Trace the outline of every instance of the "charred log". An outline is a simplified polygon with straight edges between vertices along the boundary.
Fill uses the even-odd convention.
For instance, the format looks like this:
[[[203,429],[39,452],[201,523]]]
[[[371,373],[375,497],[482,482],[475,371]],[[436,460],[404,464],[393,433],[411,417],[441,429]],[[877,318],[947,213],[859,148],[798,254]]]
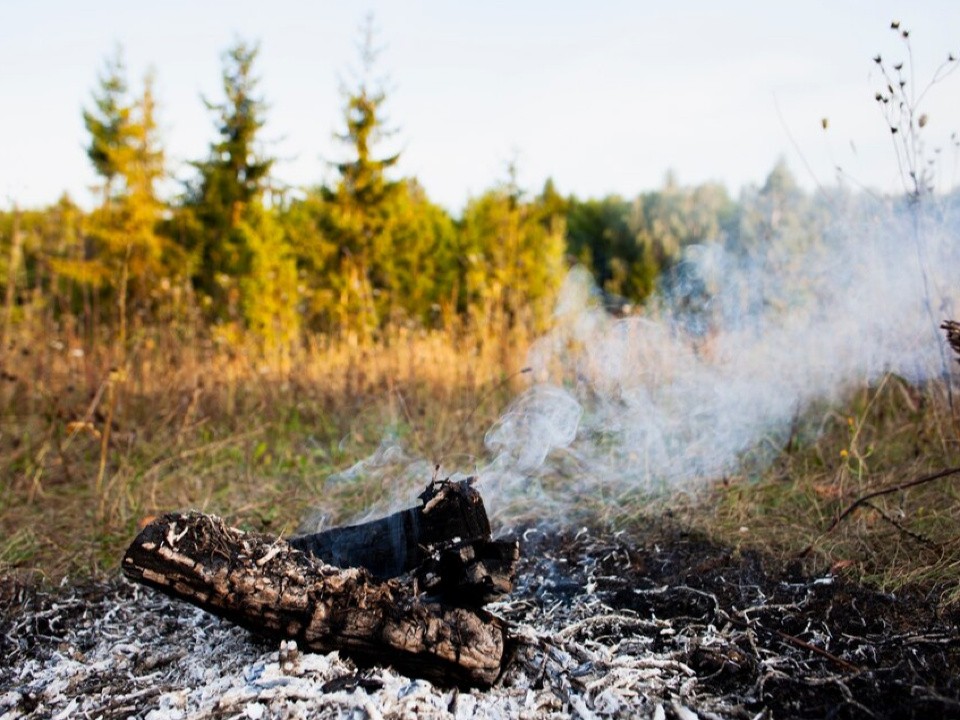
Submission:
[[[479,607],[510,593],[513,588],[519,556],[519,544],[515,541],[478,540],[448,547],[430,556],[415,570],[421,589],[438,597],[446,603],[470,607]]]
[[[409,674],[443,683],[465,686],[488,686],[497,678],[506,660],[506,624],[480,608],[450,605],[420,594],[416,583],[410,577],[376,581],[364,568],[336,568],[296,548],[284,540],[227,527],[220,518],[198,513],[164,515],[146,527],[129,547],[121,566],[128,577],[178,599],[185,600],[263,636],[295,640],[302,649],[324,652],[339,649],[361,663],[390,664]],[[498,582],[512,584],[512,570],[516,561],[516,544],[487,542],[475,546],[463,543],[440,550],[420,572],[425,584],[449,596],[452,587],[472,588],[474,600],[485,597]],[[421,510],[429,516],[429,500]]]
[[[490,539],[491,529],[481,497],[469,480],[461,482],[434,482],[420,495],[421,505],[367,523],[336,528],[316,534],[290,538],[290,545],[313,555],[328,564],[340,567],[364,567],[377,579],[397,577],[420,566],[430,557],[451,547]]]
[[[421,590],[439,598],[444,603],[460,606],[479,607],[512,591],[519,551],[516,541],[492,541],[490,526],[481,497],[469,479],[462,482],[432,482],[420,496],[421,505],[368,523],[336,528],[316,534],[296,537],[289,540],[291,545],[329,564],[341,567],[363,567],[375,578],[383,580],[415,572]]]

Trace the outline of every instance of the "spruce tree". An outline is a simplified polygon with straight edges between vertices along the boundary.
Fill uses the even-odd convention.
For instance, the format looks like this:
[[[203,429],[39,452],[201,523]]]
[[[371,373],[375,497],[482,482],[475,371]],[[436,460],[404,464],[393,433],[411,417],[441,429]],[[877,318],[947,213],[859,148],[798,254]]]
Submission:
[[[389,180],[386,174],[399,161],[399,154],[375,158],[374,146],[389,134],[382,114],[386,94],[381,84],[372,79],[376,57],[372,19],[368,19],[364,28],[360,51],[362,71],[358,86],[347,94],[343,115],[346,130],[336,137],[348,147],[351,157],[335,165],[340,177],[337,187],[324,193],[330,208],[328,235],[337,248],[338,264],[340,322],[342,327],[352,327],[366,334],[377,328],[390,301],[383,293],[392,279],[395,254],[390,231],[392,205],[400,188],[399,183]]]
[[[228,322],[231,330],[249,329],[269,354],[285,353],[298,334],[296,267],[285,235],[274,210],[265,206],[264,198],[274,160],[264,155],[259,145],[259,134],[264,125],[266,104],[257,93],[258,79],[252,71],[259,47],[239,41],[225,53],[222,80],[224,99],[219,104],[205,100],[206,107],[215,115],[218,137],[210,146],[208,159],[193,164],[198,169],[198,179],[188,191],[186,210],[193,220],[187,226],[196,265],[194,275],[195,284],[208,300],[211,314],[215,319]]]
[[[114,180],[118,172],[117,164],[117,152],[126,140],[126,128],[129,122],[131,110],[128,99],[128,88],[122,48],[118,47],[113,56],[106,61],[104,70],[98,79],[98,89],[93,94],[93,109],[83,111],[84,123],[91,137],[87,150],[87,154],[96,171],[104,180],[103,189],[105,198],[109,198]]]
[[[391,179],[400,155],[379,152],[378,144],[391,134],[383,114],[387,97],[383,82],[374,79],[375,52],[372,24],[369,18],[363,30],[360,46],[361,69],[355,87],[344,90],[343,130],[334,137],[344,146],[346,158],[332,165],[337,172],[336,183],[309,191],[306,198],[294,202],[284,217],[299,264],[299,281],[305,292],[304,308],[311,328],[369,338],[389,323],[437,325],[451,321],[457,310],[457,262],[455,256],[455,226],[448,213],[431,202],[415,179]]]
[[[253,65],[258,53],[258,47],[239,42],[225,53],[222,77],[223,101],[218,103],[204,99],[205,106],[214,114],[218,137],[210,146],[208,159],[193,163],[198,171],[198,179],[188,190],[187,204],[200,226],[191,241],[197,257],[196,280],[200,290],[212,299],[216,308],[235,315],[237,311],[236,281],[250,272],[252,264],[252,251],[240,226],[247,219],[250,209],[261,202],[273,159],[263,156],[257,145],[258,134],[264,124],[265,103],[257,94],[258,80],[253,73]]]

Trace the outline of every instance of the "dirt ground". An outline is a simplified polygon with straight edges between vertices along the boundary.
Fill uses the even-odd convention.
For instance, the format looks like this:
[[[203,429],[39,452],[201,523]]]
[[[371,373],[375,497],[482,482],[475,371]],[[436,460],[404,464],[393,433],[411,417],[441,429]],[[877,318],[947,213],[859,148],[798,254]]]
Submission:
[[[756,553],[738,552],[668,524],[656,523],[642,531],[618,533],[595,529],[518,528],[522,557],[516,592],[490,609],[513,623],[516,640],[515,656],[499,682],[489,690],[460,691],[401,676],[387,668],[358,669],[348,658],[304,654],[260,640],[227,623],[119,579],[42,590],[8,577],[0,585],[0,718],[65,717],[211,718],[216,717],[544,717],[763,718],[960,717],[960,609],[939,607],[937,588],[915,589],[891,596],[832,577],[805,577],[798,567],[782,568]]]

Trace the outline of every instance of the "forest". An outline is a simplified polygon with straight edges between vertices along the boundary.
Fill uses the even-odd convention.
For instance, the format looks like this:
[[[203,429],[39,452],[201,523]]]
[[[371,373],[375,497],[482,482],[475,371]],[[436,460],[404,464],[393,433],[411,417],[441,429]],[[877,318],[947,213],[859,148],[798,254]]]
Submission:
[[[120,353],[147,327],[181,325],[224,342],[251,341],[268,357],[284,356],[316,334],[371,342],[396,327],[468,331],[478,325],[543,331],[565,271],[577,263],[594,275],[604,303],[615,308],[639,308],[658,287],[674,279],[687,247],[718,242],[738,252],[752,252],[782,238],[801,245],[815,242],[833,215],[859,199],[840,189],[808,196],[781,159],[760,186],[748,187],[735,199],[720,183],[685,186],[669,173],[660,188],[630,197],[579,198],[565,194],[549,180],[538,191],[519,187],[512,165],[490,189],[469,200],[458,217],[432,202],[416,177],[402,175],[402,156],[378,154],[379,143],[391,131],[382,124],[386,92],[363,79],[345,95],[337,134],[344,158],[335,164],[335,182],[293,189],[272,173],[273,162],[262,139],[268,123],[267,99],[257,93],[256,46],[240,42],[223,54],[222,97],[205,100],[211,119],[209,153],[183,169],[168,166],[158,128],[152,77],[131,85],[120,52],[106,61],[82,118],[90,135],[86,151],[99,180],[97,206],[87,213],[66,195],[49,208],[9,209],[0,214],[0,276],[5,284],[3,335],[10,340],[16,328],[53,328],[72,343],[115,342]],[[172,183],[177,192],[160,195]]]

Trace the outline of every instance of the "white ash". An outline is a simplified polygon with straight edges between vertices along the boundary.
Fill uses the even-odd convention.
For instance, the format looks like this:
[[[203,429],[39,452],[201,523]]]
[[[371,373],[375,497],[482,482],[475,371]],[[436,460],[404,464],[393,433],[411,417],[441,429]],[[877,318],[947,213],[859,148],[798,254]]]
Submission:
[[[700,627],[695,638],[689,629],[606,606],[589,559],[570,569],[564,561],[543,553],[525,562],[512,600],[489,607],[516,625],[517,656],[493,689],[457,690],[406,677],[384,667],[361,670],[340,655],[301,653],[292,642],[270,643],[188,605],[118,579],[94,591],[64,590],[43,610],[22,613],[7,641],[13,650],[0,676],[0,718],[132,717],[160,720],[223,718],[463,718],[749,717],[736,702],[710,693],[685,661],[691,643],[721,647],[729,643],[715,627]]]
[[[643,538],[604,531],[569,532],[534,529],[521,533],[522,555],[516,590],[508,601],[488,606],[514,627],[515,652],[504,674],[491,689],[457,690],[404,676],[386,667],[362,669],[337,654],[304,654],[293,642],[265,641],[199,610],[122,581],[66,587],[55,593],[35,593],[0,577],[0,689],[0,720],[61,717],[183,719],[228,718],[660,718],[664,720],[794,717],[960,717],[960,688],[956,652],[960,612],[933,605],[926,592],[885,595],[836,577],[830,584],[800,575],[798,570],[770,571],[755,553],[735,552],[662,523],[645,528]]]

